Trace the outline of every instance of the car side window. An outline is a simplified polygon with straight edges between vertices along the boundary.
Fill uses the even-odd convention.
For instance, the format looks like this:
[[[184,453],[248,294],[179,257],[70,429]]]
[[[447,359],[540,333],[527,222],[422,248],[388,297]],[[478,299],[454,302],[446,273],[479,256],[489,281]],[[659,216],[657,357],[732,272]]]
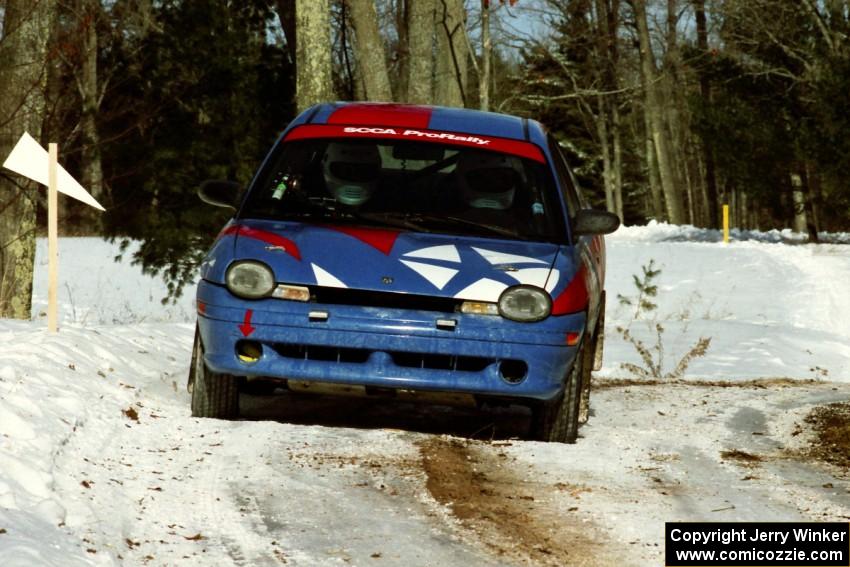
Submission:
[[[567,204],[569,219],[573,219],[577,211],[583,208],[581,200],[578,194],[572,174],[567,164],[560,147],[553,137],[549,136],[548,141],[552,157],[557,174],[559,184],[564,195]]]

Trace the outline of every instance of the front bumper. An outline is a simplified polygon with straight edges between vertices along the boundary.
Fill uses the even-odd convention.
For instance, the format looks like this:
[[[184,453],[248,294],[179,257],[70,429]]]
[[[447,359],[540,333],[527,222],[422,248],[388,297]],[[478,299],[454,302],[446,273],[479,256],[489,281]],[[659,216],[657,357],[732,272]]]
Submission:
[[[567,332],[583,333],[585,322],[584,313],[549,318],[543,322],[527,324],[507,321],[499,317],[338,305],[323,305],[269,299],[250,301],[234,297],[224,288],[202,280],[198,289],[199,327],[205,350],[205,361],[213,371],[227,374],[374,387],[546,400],[558,395],[578,348],[565,345]],[[262,346],[262,354],[256,362],[245,363],[237,355],[237,344],[245,339]],[[453,330],[437,328],[436,319],[450,319],[457,322]],[[310,321],[309,312],[318,310],[328,312],[327,320]],[[515,368],[527,369],[522,376]]]

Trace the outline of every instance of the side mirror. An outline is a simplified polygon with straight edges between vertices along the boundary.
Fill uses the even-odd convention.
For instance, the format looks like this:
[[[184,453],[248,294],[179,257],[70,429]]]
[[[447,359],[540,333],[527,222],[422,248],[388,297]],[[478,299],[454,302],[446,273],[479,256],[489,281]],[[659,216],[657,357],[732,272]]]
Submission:
[[[598,235],[609,234],[615,231],[620,225],[620,221],[617,215],[609,212],[586,209],[578,211],[573,221],[573,232],[574,236],[587,235]]]
[[[200,199],[206,203],[216,206],[236,209],[236,203],[239,192],[241,188],[241,184],[232,181],[214,180],[207,180],[202,183],[198,190],[198,195]]]

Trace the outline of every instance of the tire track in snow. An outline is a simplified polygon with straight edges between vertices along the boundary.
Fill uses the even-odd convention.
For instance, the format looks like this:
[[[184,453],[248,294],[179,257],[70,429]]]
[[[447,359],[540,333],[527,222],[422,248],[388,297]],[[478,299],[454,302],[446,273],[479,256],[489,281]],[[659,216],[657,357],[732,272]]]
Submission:
[[[277,542],[271,539],[261,517],[260,509],[255,495],[237,484],[243,481],[250,489],[250,482],[244,482],[245,476],[238,473],[245,472],[245,461],[240,460],[248,455],[239,456],[229,455],[218,455],[211,466],[205,465],[201,467],[202,473],[198,478],[200,482],[196,492],[202,497],[204,515],[207,519],[206,524],[216,532],[216,537],[236,566],[275,566],[287,563],[285,552],[281,549],[275,549],[271,552],[262,552],[257,550],[277,547]]]

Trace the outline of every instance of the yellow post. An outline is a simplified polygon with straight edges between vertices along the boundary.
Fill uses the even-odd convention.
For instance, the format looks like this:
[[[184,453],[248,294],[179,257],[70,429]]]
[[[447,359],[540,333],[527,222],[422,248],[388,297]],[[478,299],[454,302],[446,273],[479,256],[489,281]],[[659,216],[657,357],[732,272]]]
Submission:
[[[728,204],[723,204],[723,240],[724,244],[729,244],[729,208]]]
[[[58,150],[56,143],[49,143],[48,164],[48,288],[48,300],[47,319],[49,332],[54,333],[58,331],[57,295],[58,279],[58,225],[57,172]]]

